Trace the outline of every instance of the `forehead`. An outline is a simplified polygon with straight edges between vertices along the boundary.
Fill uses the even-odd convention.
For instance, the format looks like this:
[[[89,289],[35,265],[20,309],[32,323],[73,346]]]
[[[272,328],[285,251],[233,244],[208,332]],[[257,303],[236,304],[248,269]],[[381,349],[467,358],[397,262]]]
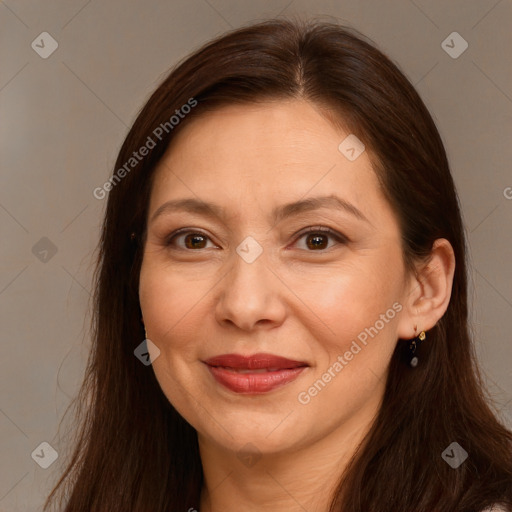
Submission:
[[[167,153],[167,163],[177,161],[180,157],[203,167],[220,160],[224,166],[233,165],[241,170],[257,168],[260,173],[265,170],[258,164],[273,161],[281,167],[291,167],[299,171],[305,162],[309,167],[316,161],[323,164],[326,159],[339,156],[338,144],[350,133],[334,127],[314,104],[301,100],[275,100],[256,104],[230,105],[204,113],[187,124],[172,141]],[[211,156],[210,161],[205,161],[205,152]]]
[[[154,211],[160,203],[169,199],[194,196],[204,199],[215,199],[219,202],[236,202],[239,206],[247,203],[272,206],[312,195],[338,193],[352,202],[365,213],[371,214],[365,203],[385,200],[366,150],[352,162],[340,151],[339,146],[350,133],[334,126],[314,104],[300,100],[266,102],[255,105],[230,105],[201,115],[183,127],[172,142],[157,168],[151,200],[150,211]]]

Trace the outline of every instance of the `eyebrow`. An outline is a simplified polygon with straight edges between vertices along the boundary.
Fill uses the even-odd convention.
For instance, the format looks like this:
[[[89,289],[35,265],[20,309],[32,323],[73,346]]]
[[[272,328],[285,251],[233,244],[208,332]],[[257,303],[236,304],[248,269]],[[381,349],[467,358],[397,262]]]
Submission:
[[[279,206],[274,208],[271,213],[270,218],[274,223],[278,223],[284,219],[305,212],[326,208],[344,211],[356,217],[358,219],[370,223],[366,216],[357,208],[349,202],[334,195],[309,198]],[[224,219],[225,215],[224,208],[214,203],[204,201],[193,198],[171,200],[161,205],[151,217],[150,222],[152,222],[158,217],[164,214],[179,211],[184,211],[212,218]]]

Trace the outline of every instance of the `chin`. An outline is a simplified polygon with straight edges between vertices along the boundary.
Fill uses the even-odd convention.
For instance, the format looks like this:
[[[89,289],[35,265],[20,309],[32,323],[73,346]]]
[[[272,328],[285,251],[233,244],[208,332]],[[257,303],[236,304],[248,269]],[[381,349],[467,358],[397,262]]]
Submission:
[[[287,430],[281,429],[279,425],[283,418],[281,417],[270,426],[265,422],[263,425],[258,421],[262,418],[244,416],[244,419],[238,423],[234,417],[228,425],[224,424],[217,429],[213,430],[209,424],[207,429],[201,428],[198,431],[200,437],[204,437],[212,440],[216,444],[226,449],[237,453],[241,451],[254,451],[261,455],[266,455],[275,454],[295,449],[300,442],[300,426],[296,425],[288,425]]]

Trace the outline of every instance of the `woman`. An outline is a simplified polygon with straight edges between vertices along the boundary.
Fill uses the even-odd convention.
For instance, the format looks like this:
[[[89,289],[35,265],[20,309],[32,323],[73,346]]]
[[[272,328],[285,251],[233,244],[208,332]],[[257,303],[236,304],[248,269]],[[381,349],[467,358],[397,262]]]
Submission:
[[[332,24],[273,20],[235,30],[204,46],[179,65],[156,90],[138,116],[121,149],[113,175],[94,195],[110,192],[101,241],[96,293],[94,345],[80,398],[85,407],[75,455],[47,503],[47,507],[61,484],[67,483],[65,511],[187,511],[274,510],[410,512],[512,510],[512,434],[496,419],[486,402],[469,334],[464,233],[456,194],[441,138],[423,102],[399,69],[357,31]]]

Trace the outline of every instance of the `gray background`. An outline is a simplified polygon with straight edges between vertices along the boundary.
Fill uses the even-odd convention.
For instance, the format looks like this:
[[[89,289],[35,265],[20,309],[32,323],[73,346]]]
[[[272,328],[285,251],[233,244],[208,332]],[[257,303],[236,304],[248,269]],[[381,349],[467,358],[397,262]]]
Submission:
[[[512,218],[511,159],[512,105],[510,49],[512,45],[512,0],[434,1],[419,0],[367,1],[288,0],[278,1],[191,0],[161,1],[7,0],[0,4],[0,164],[1,168],[0,211],[1,240],[0,321],[2,328],[2,354],[0,365],[0,511],[38,511],[55,480],[69,445],[58,428],[65,409],[81,383],[89,344],[87,332],[93,257],[106,200],[95,200],[92,191],[104,183],[112,169],[117,152],[131,122],[154,87],[178,60],[216,35],[245,23],[279,15],[312,15],[354,26],[375,41],[402,69],[417,88],[434,117],[445,143],[463,207],[470,248],[472,323],[480,361],[501,416],[512,427],[511,319],[512,315],[512,250],[510,227]],[[48,469],[42,469],[30,455],[46,440],[60,455]],[[470,46],[456,59],[447,53],[441,43],[455,30]],[[32,42],[49,49],[49,40],[40,41],[46,31],[58,42],[58,49],[45,60],[31,47]],[[460,41],[446,43],[460,51]]]

